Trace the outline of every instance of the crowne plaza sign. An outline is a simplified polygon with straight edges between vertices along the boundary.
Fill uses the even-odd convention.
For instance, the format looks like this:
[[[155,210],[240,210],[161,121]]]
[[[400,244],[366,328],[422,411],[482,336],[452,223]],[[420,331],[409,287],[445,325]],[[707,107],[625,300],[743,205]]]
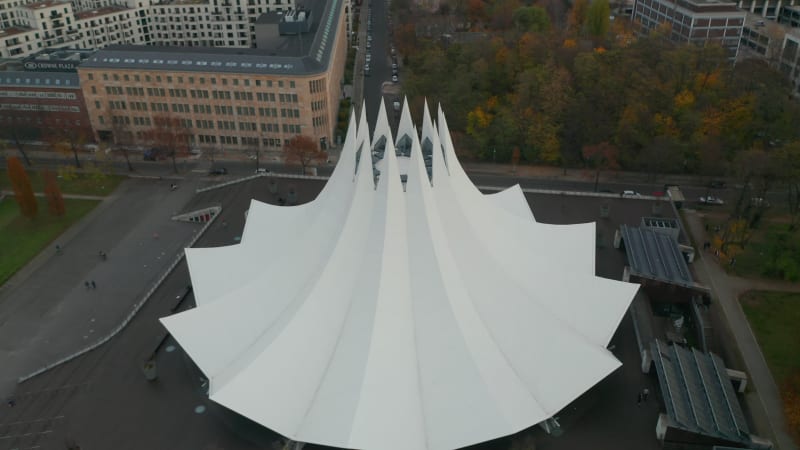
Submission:
[[[23,68],[27,71],[60,71],[58,72],[68,71],[75,72],[80,62],[74,61],[26,61]]]

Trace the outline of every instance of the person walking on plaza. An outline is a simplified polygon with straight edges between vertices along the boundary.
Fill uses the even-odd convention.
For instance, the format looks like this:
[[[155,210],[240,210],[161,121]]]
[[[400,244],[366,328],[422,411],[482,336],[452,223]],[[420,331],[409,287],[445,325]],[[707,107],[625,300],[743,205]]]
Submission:
[[[90,289],[90,283],[89,281],[85,281],[84,284],[87,290]]]
[[[96,284],[94,280],[93,280],[90,282],[92,289],[96,289]]]
[[[642,392],[640,392],[639,394],[638,392],[637,402],[637,406],[641,406],[644,397]]]
[[[648,402],[647,401],[649,394],[649,390],[650,389],[646,388],[642,391],[642,397],[644,402]]]

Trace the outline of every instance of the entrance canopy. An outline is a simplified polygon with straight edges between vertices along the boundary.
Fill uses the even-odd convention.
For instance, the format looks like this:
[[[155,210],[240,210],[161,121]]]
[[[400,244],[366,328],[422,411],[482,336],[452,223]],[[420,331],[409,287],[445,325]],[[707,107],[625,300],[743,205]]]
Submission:
[[[319,196],[308,204],[285,208],[252,201],[241,243],[227,247],[186,249],[197,308],[161,320],[210,380],[210,399],[294,440],[348,448],[379,449],[451,449],[508,435],[548,419],[621,365],[605,348],[639,286],[595,277],[595,224],[557,226],[536,222],[519,186],[488,196],[477,190],[459,165],[442,110],[434,124],[426,105],[419,135],[404,105],[396,141],[391,134],[383,104],[371,139],[363,110],[358,125],[354,115],[335,171]],[[396,155],[409,156],[407,175],[401,180]]]

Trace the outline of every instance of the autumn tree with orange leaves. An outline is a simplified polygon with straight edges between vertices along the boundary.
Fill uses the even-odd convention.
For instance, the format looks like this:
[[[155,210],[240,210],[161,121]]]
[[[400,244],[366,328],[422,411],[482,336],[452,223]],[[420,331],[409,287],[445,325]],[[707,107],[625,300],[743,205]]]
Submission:
[[[37,215],[38,207],[31,184],[29,177],[21,161],[16,157],[12,156],[7,159],[7,168],[8,174],[21,214],[28,218],[33,218]]]
[[[49,170],[45,170],[43,173],[43,177],[45,182],[44,192],[46,197],[50,214],[54,216],[63,216],[65,213],[65,204],[62,193],[58,185],[55,173]]]
[[[318,144],[310,137],[302,135],[297,135],[288,141],[283,149],[285,161],[290,164],[295,164],[300,166],[303,174],[305,174],[307,167],[313,163],[325,161],[327,157],[327,153],[319,149]]]

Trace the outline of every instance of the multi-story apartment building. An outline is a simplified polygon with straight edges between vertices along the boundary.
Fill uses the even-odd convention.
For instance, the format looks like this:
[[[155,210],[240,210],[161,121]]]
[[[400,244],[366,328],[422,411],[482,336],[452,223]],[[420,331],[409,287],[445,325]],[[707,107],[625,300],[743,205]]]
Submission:
[[[324,149],[333,140],[348,45],[345,29],[344,5],[342,0],[308,0],[306,10],[272,14],[281,20],[265,21],[264,38],[259,40],[271,48],[259,49],[190,48],[139,46],[112,46],[101,50],[81,64],[78,70],[92,125],[98,139],[141,145],[156,145],[149,132],[162,120],[178,124],[188,136],[188,144],[196,148],[265,149],[282,147],[287,140],[296,135],[314,137]],[[308,20],[308,32],[289,34],[281,31],[288,21],[296,24]]]
[[[636,0],[632,15],[632,20],[640,25],[642,31],[646,32],[665,25],[670,27],[670,35],[673,40],[680,42],[688,42],[703,45],[709,42],[714,42],[719,44],[729,52],[731,59],[735,58],[738,50],[746,13],[738,8],[735,2],[719,0]]]
[[[78,53],[70,53],[65,55],[45,54],[23,61],[15,60],[6,62],[0,66],[0,134],[7,139],[54,139],[63,140],[68,138],[77,141],[91,140],[93,135],[76,68],[84,54]]]
[[[285,11],[295,8],[295,0],[71,0],[48,0],[40,1],[18,0],[0,0],[0,58],[25,57],[48,48],[97,49],[116,44],[183,46],[190,47],[206,46],[247,48],[255,46],[255,21],[264,13]],[[350,7],[349,0],[345,3],[346,30],[350,32]]]
[[[760,16],[750,14],[747,18],[743,32],[741,48],[739,59],[750,58],[758,58],[766,60],[768,64],[777,69],[787,77],[792,82],[792,92],[795,97],[800,97],[800,29],[784,24],[762,19]]]
[[[793,6],[797,4],[797,0],[739,0],[738,5],[739,8],[761,16],[767,18],[773,19],[782,14],[783,8],[789,6]]]

